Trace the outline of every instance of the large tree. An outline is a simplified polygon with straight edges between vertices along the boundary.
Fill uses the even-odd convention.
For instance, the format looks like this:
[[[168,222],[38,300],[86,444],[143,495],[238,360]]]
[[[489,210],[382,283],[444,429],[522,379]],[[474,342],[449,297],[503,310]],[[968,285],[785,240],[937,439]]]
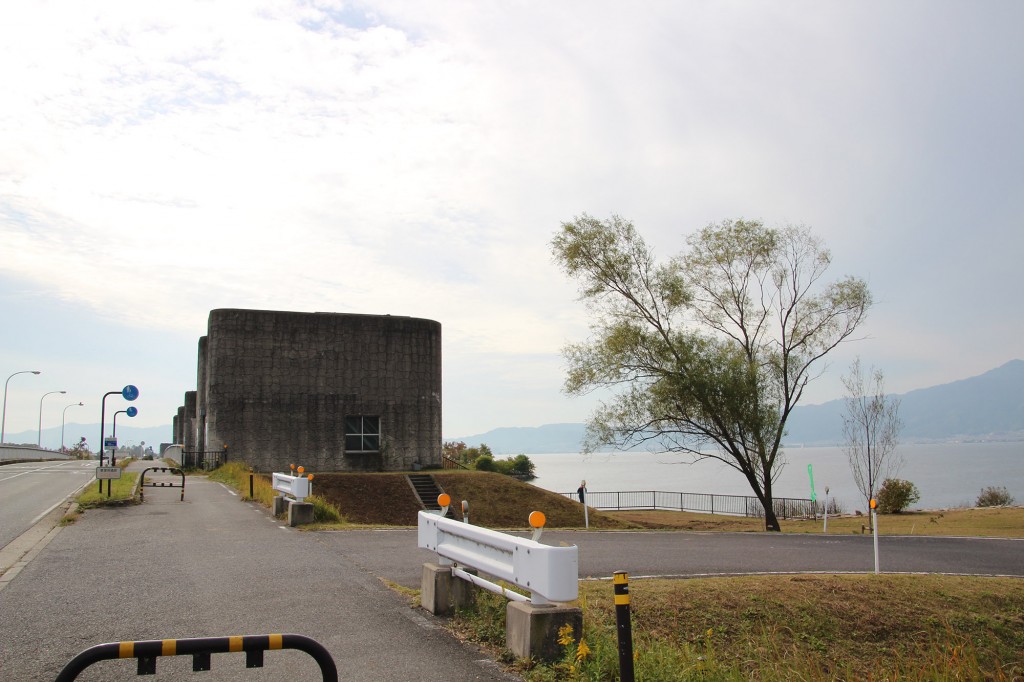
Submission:
[[[782,468],[781,444],[789,416],[809,383],[820,374],[820,360],[838,345],[851,337],[872,303],[864,281],[850,277],[827,283],[823,280],[832,258],[822,244],[805,227],[768,228],[758,221],[735,220],[710,225],[687,239],[688,250],[660,264],[631,223],[616,216],[604,221],[585,215],[563,224],[552,241],[553,256],[569,276],[577,280],[592,316],[590,340],[564,349],[568,366],[565,389],[574,396],[602,388],[611,389],[611,397],[603,401],[590,419],[585,447],[589,451],[605,444],[625,448],[651,440],[664,449],[718,460],[740,471],[763,506],[767,530],[780,530],[773,506],[772,485]]]
[[[903,461],[895,453],[902,425],[899,415],[900,401],[893,397],[887,397],[884,388],[884,376],[881,370],[872,367],[866,377],[859,357],[851,365],[848,374],[844,375],[843,382],[846,389],[845,404],[845,413],[843,417],[844,447],[857,488],[864,497],[866,508],[879,490],[879,482],[897,476]]]

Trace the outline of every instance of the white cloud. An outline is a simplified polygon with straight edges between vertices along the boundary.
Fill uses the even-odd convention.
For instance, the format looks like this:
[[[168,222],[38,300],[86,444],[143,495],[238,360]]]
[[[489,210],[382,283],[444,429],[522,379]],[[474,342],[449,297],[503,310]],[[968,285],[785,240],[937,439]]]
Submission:
[[[559,223],[583,212],[630,217],[663,257],[680,250],[684,235],[712,221],[741,216],[810,224],[836,252],[836,272],[867,275],[881,302],[870,330],[893,385],[963,375],[982,362],[1019,355],[1020,317],[1012,315],[1020,237],[1024,97],[1014,85],[1024,53],[1013,32],[1024,12],[1012,4],[906,3],[644,3],[365,3],[268,1],[255,3],[181,2],[172,8],[142,3],[30,3],[0,11],[0,248],[0,275],[125,324],[200,336],[210,308],[233,307],[403,314],[437,319],[444,324],[446,377],[486,367],[507,402],[495,419],[538,424],[574,410],[559,393],[558,349],[586,334],[586,320],[571,287],[550,261],[547,244]],[[446,423],[456,424],[479,400],[446,388]],[[942,352],[914,352],[914,338]],[[967,324],[949,324],[950,309]],[[966,326],[985,331],[984,344]]]

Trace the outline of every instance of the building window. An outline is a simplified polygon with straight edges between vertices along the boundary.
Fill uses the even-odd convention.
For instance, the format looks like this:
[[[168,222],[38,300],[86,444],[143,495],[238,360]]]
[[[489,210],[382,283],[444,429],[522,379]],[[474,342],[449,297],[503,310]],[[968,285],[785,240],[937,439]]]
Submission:
[[[350,453],[355,452],[380,452],[380,420],[378,416],[345,416],[345,451]]]

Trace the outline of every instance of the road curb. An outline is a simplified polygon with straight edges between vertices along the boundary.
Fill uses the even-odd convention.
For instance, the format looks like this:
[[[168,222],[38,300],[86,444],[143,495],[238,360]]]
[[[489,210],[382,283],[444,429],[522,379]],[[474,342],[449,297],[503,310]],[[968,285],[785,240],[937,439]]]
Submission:
[[[66,515],[77,511],[78,502],[68,501],[55,507],[30,528],[0,550],[0,593],[18,575],[59,532],[62,528],[60,521]]]

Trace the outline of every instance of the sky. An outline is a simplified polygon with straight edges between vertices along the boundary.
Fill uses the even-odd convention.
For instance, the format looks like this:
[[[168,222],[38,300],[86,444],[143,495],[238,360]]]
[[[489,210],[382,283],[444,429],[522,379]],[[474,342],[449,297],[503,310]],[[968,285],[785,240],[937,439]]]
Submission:
[[[440,321],[443,331],[443,436],[476,435],[496,427],[585,421],[599,398],[564,395],[562,347],[588,338],[588,319],[576,289],[551,258],[550,242],[561,224],[583,214],[629,218],[662,259],[681,252],[688,234],[725,219],[760,219],[769,225],[806,224],[833,252],[830,276],[865,278],[876,301],[856,341],[836,350],[804,402],[817,403],[842,397],[841,377],[855,356],[884,371],[887,391],[897,393],[963,379],[1024,356],[1020,266],[1024,249],[1024,2],[962,0],[753,1],[361,2],[266,0],[153,3],[76,0],[4,4],[0,23],[0,378],[28,369],[8,381],[6,433],[99,420],[103,394],[133,383],[141,392],[132,426],[167,426],[196,380],[197,343],[212,309],[229,308],[404,315]],[[128,406],[112,395],[107,416]]]

